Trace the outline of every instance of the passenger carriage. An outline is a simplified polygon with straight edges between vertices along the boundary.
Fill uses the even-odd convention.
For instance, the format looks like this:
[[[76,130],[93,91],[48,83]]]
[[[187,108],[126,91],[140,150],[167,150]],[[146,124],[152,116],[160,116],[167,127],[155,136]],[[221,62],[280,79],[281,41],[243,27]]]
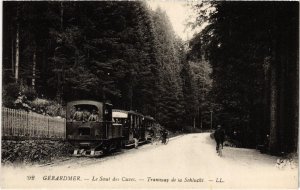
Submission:
[[[145,136],[145,132],[146,130],[144,125],[143,124],[143,118],[144,118],[142,114],[132,111],[127,111],[123,110],[113,109],[112,112],[114,123],[117,123],[122,124],[123,133],[124,139],[123,143],[124,147],[128,147],[127,148],[135,146],[135,140],[137,140],[139,144],[144,143],[146,139]]]

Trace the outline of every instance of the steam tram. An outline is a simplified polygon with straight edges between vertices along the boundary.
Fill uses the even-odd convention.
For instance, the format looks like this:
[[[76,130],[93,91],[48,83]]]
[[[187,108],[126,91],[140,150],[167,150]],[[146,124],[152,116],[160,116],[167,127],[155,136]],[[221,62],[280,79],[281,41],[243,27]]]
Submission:
[[[142,114],[132,111],[119,110],[113,109],[111,104],[88,100],[71,101],[67,105],[67,116],[66,131],[67,139],[74,147],[74,155],[97,156],[119,149],[133,147],[146,142],[148,134],[149,127],[153,126],[155,120],[148,116],[143,116]]]
[[[122,146],[122,141],[123,137],[122,130],[122,125],[113,125],[112,118],[112,105],[110,104],[95,101],[85,100],[78,101],[73,101],[68,103],[67,106],[66,139],[75,147],[74,151],[74,155],[85,155],[96,156],[101,155],[106,152],[109,152]]]

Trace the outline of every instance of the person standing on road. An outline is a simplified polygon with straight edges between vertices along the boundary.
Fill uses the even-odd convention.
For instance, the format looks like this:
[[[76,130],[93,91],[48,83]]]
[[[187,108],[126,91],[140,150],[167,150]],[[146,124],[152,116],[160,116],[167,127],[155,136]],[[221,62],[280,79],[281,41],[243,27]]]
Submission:
[[[151,142],[151,144],[153,144],[155,136],[155,134],[153,128],[150,128],[149,133],[150,138]]]
[[[168,134],[168,133],[166,129],[163,129],[161,132],[162,139],[162,143],[164,144],[168,143],[166,142]]]
[[[222,149],[223,149],[223,145],[225,137],[225,133],[221,126],[222,125],[218,125],[216,131],[214,132],[214,136],[216,143],[216,150],[218,153],[219,146],[222,145]]]

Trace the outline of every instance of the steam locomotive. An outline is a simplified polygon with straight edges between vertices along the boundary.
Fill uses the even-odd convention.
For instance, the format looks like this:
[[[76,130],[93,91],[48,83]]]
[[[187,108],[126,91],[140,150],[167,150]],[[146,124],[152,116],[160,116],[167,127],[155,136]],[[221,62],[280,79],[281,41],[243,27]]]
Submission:
[[[149,116],[144,116],[141,114],[133,111],[129,111],[113,109],[111,104],[89,100],[81,100],[77,101],[68,102],[66,111],[67,115],[66,128],[66,138],[74,147],[73,155],[78,156],[82,155],[94,157],[102,155],[118,149],[136,147],[147,142],[152,137],[149,137],[149,129],[155,125],[155,119]]]

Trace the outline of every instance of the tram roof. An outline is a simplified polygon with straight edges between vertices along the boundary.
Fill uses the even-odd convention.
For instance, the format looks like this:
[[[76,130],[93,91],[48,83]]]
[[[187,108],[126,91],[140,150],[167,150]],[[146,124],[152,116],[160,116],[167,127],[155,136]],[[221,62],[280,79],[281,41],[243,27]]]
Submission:
[[[71,101],[66,104],[69,105],[81,105],[85,104],[90,105],[97,105],[97,106],[99,105],[103,105],[103,102],[91,100],[74,100],[76,101]]]
[[[125,117],[125,113],[127,117],[126,117],[127,119],[128,115],[129,114],[143,116],[144,117],[142,114],[131,110],[131,111],[116,109],[112,109],[113,114],[113,118],[115,114],[115,116],[122,116],[123,113]]]

